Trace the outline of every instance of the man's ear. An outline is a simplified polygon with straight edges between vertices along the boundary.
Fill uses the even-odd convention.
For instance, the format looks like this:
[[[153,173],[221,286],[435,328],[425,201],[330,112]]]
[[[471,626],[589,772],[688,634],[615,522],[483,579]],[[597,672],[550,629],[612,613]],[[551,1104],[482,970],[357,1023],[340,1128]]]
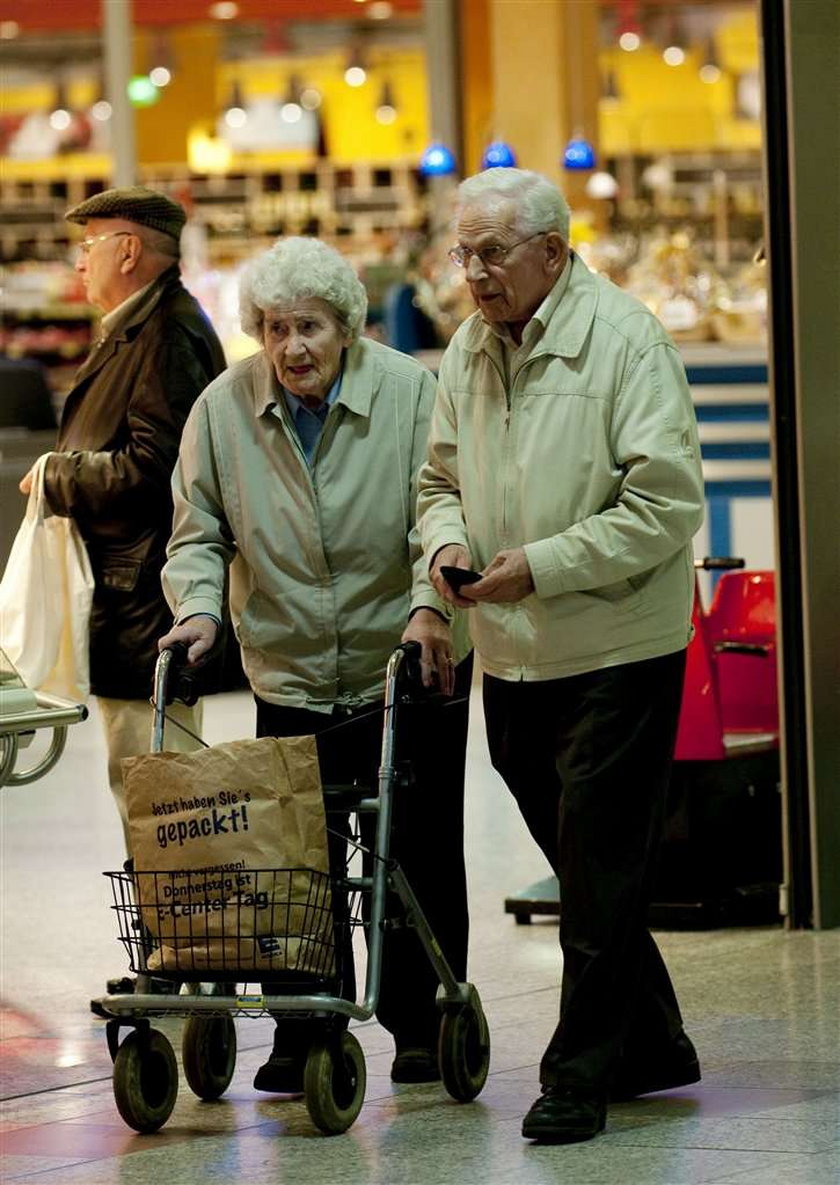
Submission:
[[[120,273],[126,275],[130,274],[137,268],[142,254],[143,246],[142,241],[138,235],[133,232],[124,236],[121,241],[122,253],[120,263]]]
[[[545,242],[546,248],[545,260],[550,274],[557,276],[562,272],[568,257],[568,246],[558,231],[548,231]]]

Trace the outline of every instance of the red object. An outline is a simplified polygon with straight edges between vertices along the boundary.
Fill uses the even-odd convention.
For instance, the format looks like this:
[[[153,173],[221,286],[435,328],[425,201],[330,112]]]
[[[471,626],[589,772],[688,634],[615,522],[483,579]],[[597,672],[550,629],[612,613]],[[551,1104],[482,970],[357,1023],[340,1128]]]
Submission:
[[[723,726],[725,732],[778,732],[778,697],[776,639],[775,574],[771,571],[725,573],[720,579],[707,618],[707,630],[715,651]]]
[[[745,738],[753,736],[778,744],[778,705],[775,624],[775,584],[773,571],[738,571],[721,575],[709,612],[705,612],[697,589],[692,618],[694,635],[688,649],[686,674],[675,756],[678,761],[723,760],[727,755],[726,736]]]

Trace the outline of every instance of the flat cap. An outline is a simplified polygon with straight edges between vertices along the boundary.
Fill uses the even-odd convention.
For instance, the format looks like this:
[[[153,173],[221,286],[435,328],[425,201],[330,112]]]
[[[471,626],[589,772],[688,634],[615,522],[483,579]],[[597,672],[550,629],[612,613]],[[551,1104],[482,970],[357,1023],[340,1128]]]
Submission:
[[[170,236],[178,241],[186,219],[186,214],[182,206],[160,192],[141,186],[108,189],[89,198],[67,211],[64,217],[68,222],[84,225],[91,218],[122,218],[154,229]]]

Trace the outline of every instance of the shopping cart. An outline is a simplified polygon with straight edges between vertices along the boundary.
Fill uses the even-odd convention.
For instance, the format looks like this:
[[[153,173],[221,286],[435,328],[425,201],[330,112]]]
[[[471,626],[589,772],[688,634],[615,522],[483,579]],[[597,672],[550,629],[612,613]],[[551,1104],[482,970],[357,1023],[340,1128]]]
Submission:
[[[457,982],[398,863],[389,854],[393,793],[407,788],[407,778],[395,762],[399,710],[417,693],[419,645],[407,642],[391,654],[385,675],[385,708],[377,795],[358,787],[323,787],[328,824],[336,818],[349,855],[342,869],[329,875],[298,869],[249,869],[253,897],[265,892],[274,903],[272,934],[278,971],[222,963],[211,973],[193,958],[195,950],[208,942],[207,911],[194,913],[195,941],[179,946],[158,926],[154,937],[144,922],[144,910],[170,904],[175,878],[180,886],[207,873],[128,870],[108,873],[120,940],[138,977],[133,994],[110,994],[91,1002],[92,1011],[105,1019],[116,1105],[125,1122],[139,1132],[154,1132],[168,1120],[177,1098],[178,1072],[171,1041],[151,1024],[152,1017],[183,1016],[182,1061],[187,1084],[200,1099],[213,1100],[225,1093],[234,1073],[237,1048],[235,1018],[308,1019],[312,1033],[302,1081],[306,1107],[313,1122],[325,1135],[344,1133],[359,1115],[365,1093],[366,1073],[363,1051],[347,1022],[370,1020],[378,1004],[384,930],[394,922],[387,915],[387,897],[392,891],[403,907],[399,925],[413,926],[440,982],[436,1000],[441,1013],[438,1054],[442,1083],[452,1099],[467,1103],[484,1087],[489,1065],[489,1032],[477,990],[472,984]],[[360,926],[368,939],[364,998],[358,1002],[340,996],[335,965]],[[167,685],[174,652],[163,651],[155,675],[153,751],[162,751]],[[374,837],[369,852],[369,868],[357,875],[363,817],[370,815]],[[242,935],[257,933],[248,911],[257,906],[245,899],[239,910]],[[151,989],[157,979],[183,985],[179,994],[161,994]],[[167,972],[157,970],[165,946]],[[241,950],[243,945],[234,934],[228,947]],[[280,908],[284,924],[275,924]],[[121,1041],[120,1029],[132,1030]]]

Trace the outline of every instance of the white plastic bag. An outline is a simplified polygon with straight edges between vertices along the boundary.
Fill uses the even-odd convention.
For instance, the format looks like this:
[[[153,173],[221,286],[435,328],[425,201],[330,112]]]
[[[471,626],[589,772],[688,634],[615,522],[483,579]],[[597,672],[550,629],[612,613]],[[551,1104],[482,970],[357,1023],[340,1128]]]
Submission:
[[[68,517],[45,515],[44,472],[49,453],[37,460],[25,516],[14,542],[0,586],[0,645],[28,687],[84,703],[89,694],[89,623],[94,582],[88,554],[74,521]]]

